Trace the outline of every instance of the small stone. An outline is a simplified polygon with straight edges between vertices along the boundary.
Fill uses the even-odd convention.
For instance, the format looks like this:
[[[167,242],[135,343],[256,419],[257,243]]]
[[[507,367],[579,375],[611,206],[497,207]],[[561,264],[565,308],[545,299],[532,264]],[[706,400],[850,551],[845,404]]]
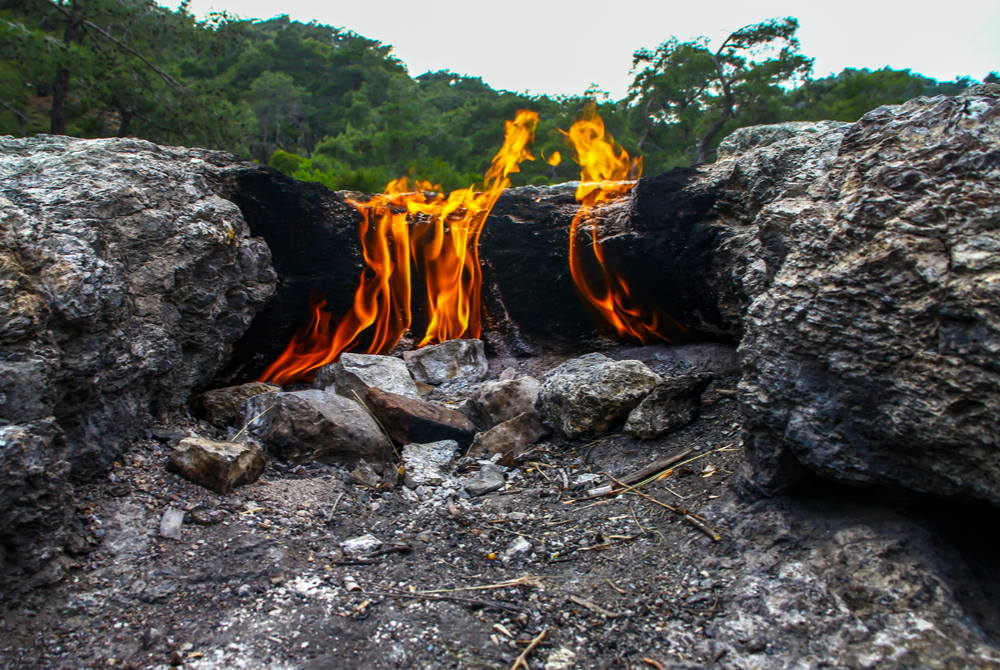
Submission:
[[[199,506],[189,512],[188,515],[191,521],[198,525],[206,526],[218,524],[227,516],[223,510],[210,508],[203,506]]]
[[[524,450],[546,436],[552,431],[542,423],[537,413],[532,410],[518,415],[494,426],[488,430],[477,434],[469,449],[469,455],[476,457],[488,457],[495,454],[504,455],[515,455]]]
[[[509,543],[502,555],[502,560],[507,561],[516,558],[525,556],[532,551],[532,545],[525,537],[517,537]]]
[[[316,374],[313,384],[318,388],[333,389],[337,393],[352,400],[363,399],[370,388],[378,388],[385,391],[409,397],[419,397],[419,391],[404,361],[391,356],[344,353],[337,362],[323,367]]]
[[[199,485],[221,494],[226,494],[235,487],[255,481],[259,478],[265,467],[265,460],[262,448],[254,443],[219,442],[198,437],[186,437],[180,441],[172,453],[167,465],[168,470],[174,472]]]
[[[691,423],[696,417],[700,403],[700,396],[711,381],[711,376],[688,375],[663,380],[630,412],[624,428],[626,433],[640,439],[653,439]]]
[[[413,443],[405,445],[402,449],[402,459],[405,469],[405,477],[404,481],[407,487],[412,488],[422,485],[438,486],[450,479],[446,470],[452,463],[459,446],[455,440],[443,440],[437,442],[422,444]]]
[[[416,381],[434,385],[460,380],[469,383],[482,380],[489,371],[483,341],[474,339],[457,339],[411,351],[404,352],[403,356],[412,376]]]
[[[350,473],[351,480],[360,485],[368,487],[373,489],[378,487],[380,483],[380,478],[369,463],[361,459],[357,465]]]
[[[169,539],[180,540],[182,536],[182,526],[185,514],[183,510],[172,508],[167,508],[164,512],[161,518],[159,528],[159,535]]]
[[[361,536],[346,540],[340,543],[340,546],[345,553],[354,557],[360,556],[371,553],[381,547],[381,541],[371,534],[366,534]]]
[[[577,654],[567,647],[560,647],[550,653],[544,666],[544,670],[571,670],[577,667]]]
[[[488,463],[484,463],[474,477],[462,480],[462,484],[463,490],[473,497],[477,497],[498,490],[504,486],[505,480],[503,473],[498,466]]]
[[[512,367],[506,367],[500,374],[498,378],[501,381],[513,380],[513,379],[517,378],[518,374],[517,370]]]

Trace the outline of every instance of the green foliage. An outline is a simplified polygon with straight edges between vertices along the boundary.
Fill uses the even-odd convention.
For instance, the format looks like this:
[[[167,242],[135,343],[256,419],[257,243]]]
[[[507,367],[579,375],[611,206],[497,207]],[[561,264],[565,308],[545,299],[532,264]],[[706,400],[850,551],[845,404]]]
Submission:
[[[799,52],[794,18],[773,19],[739,29],[713,50],[706,38],[668,39],[654,49],[635,52],[633,85],[626,100],[612,101],[596,88],[578,96],[531,96],[495,90],[480,79],[445,70],[412,77],[388,46],[349,31],[281,16],[266,20],[246,20],[219,13],[198,22],[185,5],[173,12],[148,0],[5,0],[0,11],[0,133],[26,135],[55,129],[79,136],[138,136],[158,142],[223,149],[264,162],[289,175],[339,189],[379,192],[389,180],[406,174],[453,189],[478,183],[503,137],[503,122],[523,108],[539,112],[541,120],[532,149],[537,160],[523,163],[514,184],[543,184],[577,179],[578,173],[560,129],[568,128],[588,103],[596,104],[610,131],[633,154],[644,154],[647,174],[709,158],[723,136],[740,125],[825,118],[852,120],[877,105],[902,101],[916,95],[953,94],[973,82],[966,78],[942,83],[905,70],[847,70],[835,76],[809,80],[810,59]],[[558,150],[564,159],[554,167],[545,160]],[[994,72],[985,81],[1000,81]]]

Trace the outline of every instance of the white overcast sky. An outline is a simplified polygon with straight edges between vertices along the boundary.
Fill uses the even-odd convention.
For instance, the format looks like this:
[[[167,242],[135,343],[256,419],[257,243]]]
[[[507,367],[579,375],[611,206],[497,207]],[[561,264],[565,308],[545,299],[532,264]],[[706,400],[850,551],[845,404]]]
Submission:
[[[592,82],[620,99],[628,87],[632,51],[642,47],[654,47],[674,34],[683,40],[703,34],[718,42],[738,27],[772,17],[793,15],[800,20],[799,37],[803,53],[815,58],[814,76],[824,76],[847,67],[904,68],[942,80],[966,75],[979,79],[1000,67],[1000,0],[823,1],[811,0],[637,0],[619,1],[509,0],[490,3],[444,0],[284,0],[280,4],[263,0],[194,0],[190,9],[200,16],[207,12],[225,10],[246,18],[269,18],[282,13],[301,21],[313,20],[350,30],[392,46],[413,77],[427,71],[445,69],[482,78],[494,88],[550,94],[581,94]]]

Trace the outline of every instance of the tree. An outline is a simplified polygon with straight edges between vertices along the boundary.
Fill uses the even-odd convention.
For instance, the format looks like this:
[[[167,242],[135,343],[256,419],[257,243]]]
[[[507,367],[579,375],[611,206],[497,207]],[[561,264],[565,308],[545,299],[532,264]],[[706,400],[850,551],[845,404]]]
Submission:
[[[675,36],[652,50],[644,49],[636,51],[633,58],[634,81],[630,89],[628,102],[643,129],[640,148],[653,141],[662,152],[671,143],[679,142],[692,153],[696,163],[708,162],[725,129],[735,127],[746,109],[767,99],[781,98],[784,88],[807,77],[811,71],[813,60],[799,53],[799,44],[795,36],[798,26],[797,19],[787,17],[745,26],[730,34],[716,50],[710,50],[708,38],[701,37],[681,43]]]

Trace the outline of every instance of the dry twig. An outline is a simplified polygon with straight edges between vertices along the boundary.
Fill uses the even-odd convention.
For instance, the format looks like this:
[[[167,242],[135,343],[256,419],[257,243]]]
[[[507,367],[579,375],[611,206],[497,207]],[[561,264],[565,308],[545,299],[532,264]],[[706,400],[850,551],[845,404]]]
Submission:
[[[703,521],[685,509],[671,505],[640,491],[634,490],[634,487],[630,487],[629,493],[639,496],[672,512],[679,515],[700,531],[705,534],[713,540],[717,542],[721,541],[721,536]],[[617,483],[622,484],[621,482],[611,475],[606,475]]]
[[[511,666],[510,670],[517,670],[522,667],[528,670],[528,666],[526,661],[529,654],[538,646],[548,633],[548,628],[541,630],[541,633],[533,639],[525,649],[517,658]]]

